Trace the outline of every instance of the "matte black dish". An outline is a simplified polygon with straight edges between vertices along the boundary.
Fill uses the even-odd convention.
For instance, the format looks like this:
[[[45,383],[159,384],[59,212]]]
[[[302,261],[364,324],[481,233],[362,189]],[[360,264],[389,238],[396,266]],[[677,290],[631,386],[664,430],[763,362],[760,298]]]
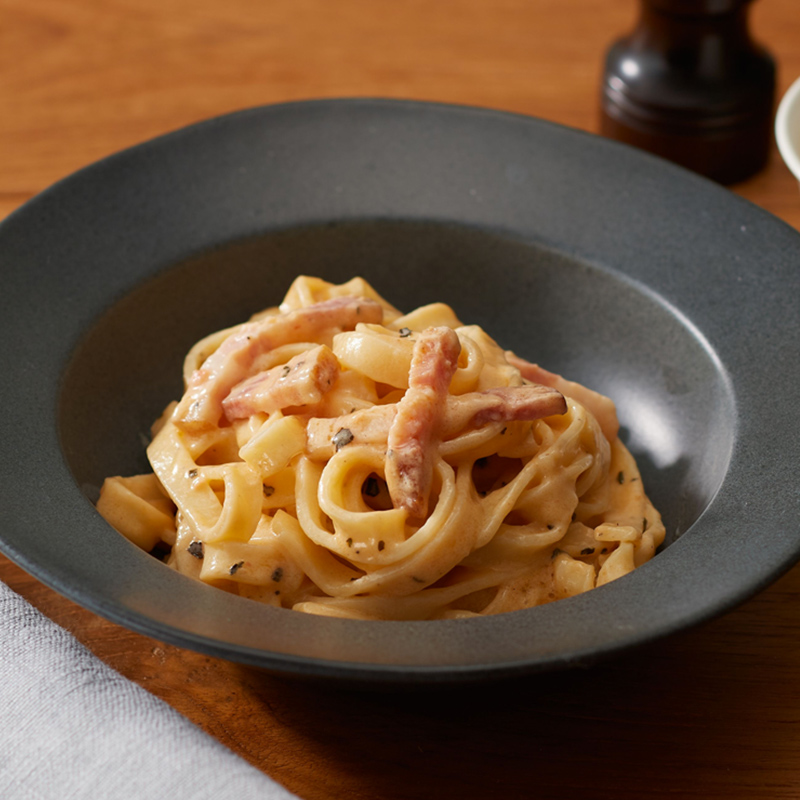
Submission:
[[[800,236],[782,222],[706,180],[627,147],[541,121],[483,110],[396,101],[343,100],[259,108],[203,123],[118,154],[58,183],[0,225],[2,456],[0,549],[49,586],[103,616],[161,640],[278,672],[365,680],[417,682],[485,678],[580,664],[687,627],[732,607],[768,584],[800,557],[797,398],[800,394]],[[451,304],[465,321],[481,323],[501,344],[616,398],[626,439],[641,464],[648,490],[667,523],[668,545],[652,562],[609,586],[545,607],[483,619],[427,623],[351,622],[266,608],[180,577],[111,530],[90,504],[104,476],[145,469],[142,437],[166,403],[179,395],[181,358],[197,338],[279,300],[298,272],[340,281],[361,273],[401,309],[438,299]]]

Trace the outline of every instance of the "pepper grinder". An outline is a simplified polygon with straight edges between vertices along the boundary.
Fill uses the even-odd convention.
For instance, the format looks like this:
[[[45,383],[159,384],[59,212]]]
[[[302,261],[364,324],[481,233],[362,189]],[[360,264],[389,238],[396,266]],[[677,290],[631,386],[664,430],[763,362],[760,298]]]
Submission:
[[[631,34],[613,43],[607,52],[601,98],[601,130],[604,135],[653,152],[724,184],[739,182],[764,167],[770,150],[775,89],[775,63],[769,52],[752,41],[748,28],[749,0],[641,0],[639,21]]]

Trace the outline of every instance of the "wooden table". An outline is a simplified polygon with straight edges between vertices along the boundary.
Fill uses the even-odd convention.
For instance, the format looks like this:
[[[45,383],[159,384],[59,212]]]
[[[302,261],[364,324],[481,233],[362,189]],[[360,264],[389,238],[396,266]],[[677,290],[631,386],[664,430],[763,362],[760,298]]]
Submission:
[[[288,683],[127,632],[60,597],[0,557],[0,578],[80,639],[102,659],[175,707],[204,729],[303,798],[409,799],[414,798],[800,798],[800,566],[736,611],[707,625],[588,670],[545,675],[506,685],[410,694],[344,692],[320,685]],[[598,87],[604,47],[633,23],[636,0],[294,0],[0,0],[0,216],[63,176],[113,151],[200,119],[244,107],[293,99],[338,96],[387,96],[448,101],[522,112],[596,132]],[[780,94],[800,72],[800,15],[796,0],[761,0],[752,9],[753,32],[778,58]],[[733,189],[800,229],[800,191],[775,151],[767,170]]]

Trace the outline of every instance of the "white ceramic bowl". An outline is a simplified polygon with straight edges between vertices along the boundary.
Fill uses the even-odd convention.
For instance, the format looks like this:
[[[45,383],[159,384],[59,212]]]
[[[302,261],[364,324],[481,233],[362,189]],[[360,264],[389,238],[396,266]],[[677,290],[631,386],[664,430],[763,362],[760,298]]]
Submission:
[[[775,124],[775,134],[778,148],[785,163],[796,178],[800,181],[800,77],[790,87],[779,104]]]

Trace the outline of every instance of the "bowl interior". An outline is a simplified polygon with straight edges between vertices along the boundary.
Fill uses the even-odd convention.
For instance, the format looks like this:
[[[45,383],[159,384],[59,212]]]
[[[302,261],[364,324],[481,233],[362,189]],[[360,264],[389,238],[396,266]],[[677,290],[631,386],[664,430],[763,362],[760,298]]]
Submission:
[[[724,371],[701,335],[656,295],[626,277],[528,241],[489,230],[451,224],[390,221],[365,221],[287,229],[205,251],[164,271],[119,300],[94,323],[71,358],[63,378],[58,413],[63,452],[77,484],[93,499],[105,476],[146,471],[145,447],[150,426],[170,400],[180,397],[182,360],[192,344],[206,334],[241,321],[257,310],[278,303],[294,277],[302,272],[338,283],[360,274],[390,301],[405,311],[434,300],[451,304],[464,323],[478,323],[504,347],[611,396],[617,402],[623,436],[639,461],[647,490],[666,522],[669,544],[691,527],[711,501],[725,476],[731,453],[734,409]]]

